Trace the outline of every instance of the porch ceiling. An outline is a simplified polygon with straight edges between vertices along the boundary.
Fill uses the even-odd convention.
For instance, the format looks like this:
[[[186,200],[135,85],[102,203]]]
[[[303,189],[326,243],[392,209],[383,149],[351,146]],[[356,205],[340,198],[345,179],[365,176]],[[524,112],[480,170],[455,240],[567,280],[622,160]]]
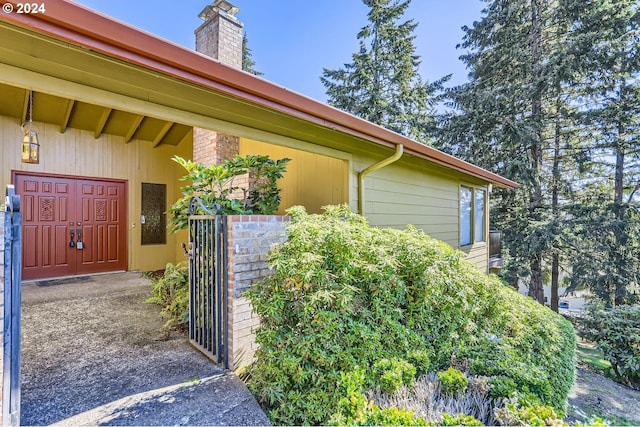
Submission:
[[[154,147],[164,144],[176,146],[182,141],[192,128],[183,124],[138,114],[38,92],[33,92],[33,121],[52,124],[58,127],[60,132],[64,133],[67,128],[73,128],[90,131],[96,139],[104,133],[124,137],[126,144],[135,139],[153,142]],[[29,91],[22,88],[0,83],[0,115],[16,118],[19,123],[23,123],[28,119],[29,101]]]

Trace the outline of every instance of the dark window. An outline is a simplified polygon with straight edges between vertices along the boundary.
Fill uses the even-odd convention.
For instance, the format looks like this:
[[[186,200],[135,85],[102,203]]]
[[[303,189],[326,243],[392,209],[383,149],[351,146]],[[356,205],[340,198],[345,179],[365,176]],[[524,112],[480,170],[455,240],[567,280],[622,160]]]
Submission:
[[[158,244],[166,244],[166,185],[162,184],[142,183],[142,206],[140,222],[141,224],[141,245]]]

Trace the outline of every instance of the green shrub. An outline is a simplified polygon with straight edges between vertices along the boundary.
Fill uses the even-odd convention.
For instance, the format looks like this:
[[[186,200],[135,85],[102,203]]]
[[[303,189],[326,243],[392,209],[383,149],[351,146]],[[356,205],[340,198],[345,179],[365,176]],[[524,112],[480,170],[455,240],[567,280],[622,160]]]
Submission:
[[[468,380],[464,373],[454,368],[451,367],[446,370],[438,373],[438,378],[440,382],[442,391],[446,395],[455,396],[465,391],[468,384]]]
[[[388,359],[384,358],[374,364],[374,372],[381,388],[384,392],[391,393],[396,391],[404,385],[408,387],[412,385],[416,376],[416,368],[410,363],[405,360],[397,358]]]
[[[445,413],[443,416],[443,421],[438,425],[445,426],[483,426],[484,424],[472,416],[463,414],[459,414],[455,416]]]
[[[526,387],[546,404],[562,409],[573,381],[575,345],[574,329],[565,319],[530,299],[519,294],[496,278],[480,273],[476,266],[465,261],[463,254],[411,227],[401,230],[372,228],[362,216],[354,214],[346,206],[330,206],[323,215],[307,215],[301,207],[289,210],[292,220],[287,226],[288,241],[274,247],[268,261],[274,273],[245,294],[261,318],[261,327],[256,331],[257,350],[248,385],[275,424],[325,424],[343,397],[336,386],[343,372],[350,372],[357,366],[373,367],[381,358],[411,360],[411,352],[422,351],[431,356],[429,365],[434,371],[447,369],[453,353],[460,360],[466,360],[479,375],[511,377],[520,388]],[[375,375],[367,373],[363,391],[376,387]]]
[[[258,155],[249,155],[245,157],[237,156],[219,165],[207,166],[176,156],[171,159],[184,167],[188,174],[180,179],[191,183],[182,188],[183,197],[174,203],[168,211],[171,215],[169,222],[173,232],[187,228],[190,204],[193,196],[198,196],[205,207],[211,211],[217,210],[222,214],[272,214],[278,209],[280,202],[280,190],[277,185],[277,180],[282,177],[290,159],[271,160],[268,156]],[[243,186],[237,185],[238,177],[248,175],[248,179],[242,180]],[[196,206],[196,213],[205,213],[200,206]]]
[[[521,404],[517,399],[511,399],[503,408],[495,409],[495,419],[500,425],[509,426],[565,426],[565,425],[552,407],[545,405],[534,405],[530,406]]]
[[[593,304],[588,309],[583,317],[578,320],[578,326],[581,336],[596,343],[603,353],[606,360],[610,362],[615,374],[630,385],[640,385],[640,305],[622,305],[607,309],[598,304]]]
[[[183,262],[176,265],[169,263],[166,265],[164,273],[161,277],[150,277],[152,284],[152,297],[146,300],[147,303],[154,303],[163,307],[161,314],[168,319],[162,329],[168,330],[188,326],[189,316],[189,272],[187,264]]]
[[[416,368],[416,376],[422,376],[429,372],[430,365],[431,365],[429,353],[425,350],[414,350],[409,352],[407,356],[408,361]]]
[[[362,389],[365,383],[365,375],[363,370],[357,367],[353,371],[347,374],[342,373],[339,383],[339,389],[341,394],[346,397],[341,398],[338,407],[338,411],[330,418],[329,425],[338,426],[426,426],[427,424],[424,419],[414,416],[413,412],[397,408],[381,408],[368,400],[362,393]]]
[[[512,378],[503,376],[498,376],[489,378],[490,392],[490,396],[493,398],[508,398],[513,396],[518,390],[518,386]]]

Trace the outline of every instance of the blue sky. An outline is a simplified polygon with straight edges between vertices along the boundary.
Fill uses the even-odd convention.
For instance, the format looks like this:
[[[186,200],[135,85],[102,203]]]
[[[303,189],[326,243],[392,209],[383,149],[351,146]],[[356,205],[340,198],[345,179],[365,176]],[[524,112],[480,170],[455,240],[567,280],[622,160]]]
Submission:
[[[367,7],[359,0],[229,0],[240,8],[237,18],[243,22],[257,70],[264,73],[263,77],[277,84],[319,100],[326,101],[325,89],[320,80],[323,68],[336,69],[351,61],[351,55],[358,50],[357,33],[367,22]],[[466,82],[467,72],[458,58],[464,52],[455,46],[463,40],[462,25],[472,26],[473,22],[480,19],[484,2],[480,0],[413,0],[405,16],[419,24],[415,32],[417,53],[422,61],[420,72],[424,79],[433,81],[447,74],[453,73],[451,84]],[[211,0],[75,0],[79,3],[132,25],[189,48],[194,48],[194,31],[201,23],[197,15]]]

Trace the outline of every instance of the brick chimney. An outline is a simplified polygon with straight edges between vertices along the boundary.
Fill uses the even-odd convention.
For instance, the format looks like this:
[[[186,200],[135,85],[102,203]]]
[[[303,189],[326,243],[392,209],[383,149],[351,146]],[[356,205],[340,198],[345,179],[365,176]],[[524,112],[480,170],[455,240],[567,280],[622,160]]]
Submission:
[[[225,0],[216,0],[211,4],[206,6],[198,16],[205,22],[195,30],[196,44],[196,51],[216,59],[221,63],[238,69],[242,69],[242,50],[243,24],[234,16],[239,12],[239,8]],[[225,135],[207,129],[193,128],[193,160],[198,163],[203,163],[207,165],[222,163],[226,160],[232,158],[239,153],[239,138],[235,136]]]
[[[215,2],[207,6],[200,12],[199,16],[204,22],[199,28],[195,30],[196,42],[196,51],[217,59],[222,63],[240,69],[242,68],[242,50],[243,24],[234,16],[239,12],[239,8],[225,0],[216,0]]]

